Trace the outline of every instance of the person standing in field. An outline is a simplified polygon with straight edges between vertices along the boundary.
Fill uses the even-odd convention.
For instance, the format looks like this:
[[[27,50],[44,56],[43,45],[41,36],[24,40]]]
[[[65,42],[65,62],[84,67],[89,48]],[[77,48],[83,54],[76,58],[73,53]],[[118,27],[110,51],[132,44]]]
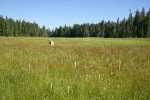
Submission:
[[[54,43],[50,38],[49,43],[52,47],[54,44]]]

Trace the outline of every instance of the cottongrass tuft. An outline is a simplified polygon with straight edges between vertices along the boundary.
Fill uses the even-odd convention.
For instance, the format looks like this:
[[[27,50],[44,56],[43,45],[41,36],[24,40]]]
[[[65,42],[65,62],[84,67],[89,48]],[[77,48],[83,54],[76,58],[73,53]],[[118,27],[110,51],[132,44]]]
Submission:
[[[120,71],[121,63],[122,63],[120,59],[118,61],[119,65],[119,69]]]
[[[76,61],[74,65],[76,66],[74,66],[76,69],[77,64]]]
[[[29,62],[29,67],[28,65],[29,69],[31,68],[31,64]]]
[[[50,87],[51,91],[53,87],[53,83],[51,82]]]
[[[87,68],[86,64],[85,66],[85,70]]]
[[[98,76],[100,80],[101,76],[101,75]]]
[[[70,86],[67,86],[67,93],[71,92],[70,91]]]

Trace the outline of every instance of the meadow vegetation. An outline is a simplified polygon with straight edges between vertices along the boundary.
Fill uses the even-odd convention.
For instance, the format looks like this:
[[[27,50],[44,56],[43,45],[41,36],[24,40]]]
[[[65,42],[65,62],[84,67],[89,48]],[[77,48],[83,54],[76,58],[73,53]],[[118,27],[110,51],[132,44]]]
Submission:
[[[110,38],[112,39],[96,38],[51,38],[55,42],[55,46],[50,46],[48,43],[49,38],[20,37],[0,37],[0,100],[67,100],[65,99],[74,100],[121,100],[119,99],[128,100],[148,100],[150,96],[150,38],[140,38],[132,39],[133,38],[118,39]]]

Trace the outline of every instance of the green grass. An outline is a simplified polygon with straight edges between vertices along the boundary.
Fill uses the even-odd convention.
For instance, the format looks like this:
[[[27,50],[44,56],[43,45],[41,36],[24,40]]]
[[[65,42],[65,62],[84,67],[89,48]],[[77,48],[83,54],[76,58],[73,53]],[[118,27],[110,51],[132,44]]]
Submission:
[[[56,45],[52,46],[48,45],[49,38],[11,37],[0,37],[0,100],[67,100],[65,99],[74,100],[121,100],[146,100],[150,99],[150,38],[146,39],[134,39],[130,38],[124,39],[115,39],[93,38],[52,38]]]

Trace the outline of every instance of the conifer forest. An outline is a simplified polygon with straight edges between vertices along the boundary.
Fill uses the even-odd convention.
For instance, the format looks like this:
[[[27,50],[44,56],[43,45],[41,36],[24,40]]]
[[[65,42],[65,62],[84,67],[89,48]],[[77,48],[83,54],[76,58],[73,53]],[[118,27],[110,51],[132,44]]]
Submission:
[[[1,15],[0,18],[0,36],[13,36],[18,37],[22,36],[33,37],[57,37],[95,37],[114,38],[128,38],[130,37],[137,38],[135,37],[142,38],[150,37],[150,10],[147,12],[146,13],[144,8],[140,11],[137,9],[134,15],[134,17],[131,11],[130,12],[128,18],[119,19],[116,19],[116,22],[112,21],[107,21],[103,20],[97,23],[92,23],[74,24],[73,26],[69,26],[65,25],[65,26],[56,27],[55,29],[51,29],[47,28],[44,26],[40,27],[36,22],[31,23],[24,20],[18,19],[20,20],[15,20],[11,18],[5,17]]]

